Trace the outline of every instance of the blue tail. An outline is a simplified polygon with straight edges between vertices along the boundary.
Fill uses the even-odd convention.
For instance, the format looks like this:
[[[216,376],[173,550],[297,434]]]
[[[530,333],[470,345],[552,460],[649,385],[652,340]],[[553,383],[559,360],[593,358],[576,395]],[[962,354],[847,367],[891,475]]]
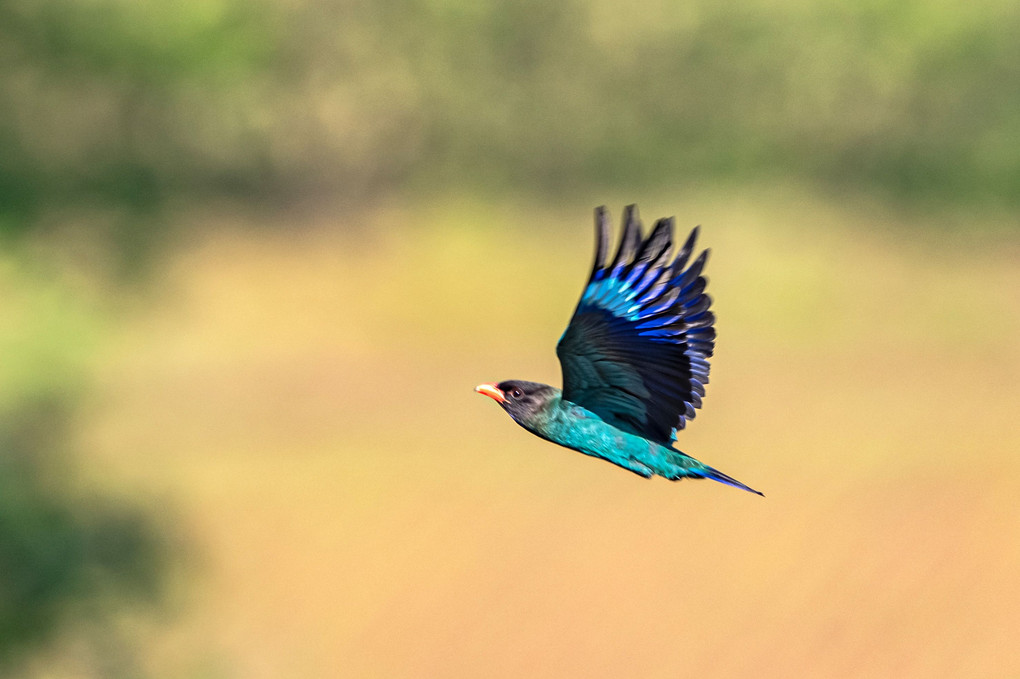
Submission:
[[[706,478],[765,497],[764,494],[676,449],[660,446],[657,452],[662,456],[654,460],[642,461],[653,467],[653,471],[671,480],[678,480],[682,478]]]
[[[709,478],[718,482],[754,493],[760,496],[764,497],[764,493],[754,489],[727,475],[717,470],[706,465],[702,473],[704,478]]]

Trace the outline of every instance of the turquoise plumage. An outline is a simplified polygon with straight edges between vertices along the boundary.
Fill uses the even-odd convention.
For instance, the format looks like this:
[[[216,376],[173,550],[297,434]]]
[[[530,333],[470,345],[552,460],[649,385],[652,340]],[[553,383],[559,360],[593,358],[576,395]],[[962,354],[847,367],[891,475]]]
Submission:
[[[698,234],[696,227],[674,257],[672,253],[673,218],[659,220],[645,239],[635,205],[626,208],[621,242],[611,262],[607,262],[609,218],[605,207],[596,208],[596,256],[588,283],[557,348],[563,375],[563,391],[544,384],[516,380],[480,385],[475,390],[493,398],[525,429],[555,443],[610,462],[645,477],[656,475],[672,480],[683,478],[708,478],[755,493],[761,493],[670,446],[703,402],[715,336],[711,299],[704,292],[706,281],[702,274],[707,257],[706,249],[687,267]]]

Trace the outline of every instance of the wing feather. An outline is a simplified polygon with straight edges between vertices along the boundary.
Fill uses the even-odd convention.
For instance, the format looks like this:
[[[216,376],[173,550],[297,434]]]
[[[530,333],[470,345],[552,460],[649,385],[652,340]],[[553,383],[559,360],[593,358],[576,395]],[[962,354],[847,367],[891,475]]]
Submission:
[[[625,209],[621,238],[611,262],[606,264],[610,237],[609,216],[605,206],[595,209],[596,253],[590,277],[573,316],[557,347],[563,373],[563,397],[588,409],[610,423],[650,439],[668,444],[702,405],[715,336],[711,299],[704,291],[708,280],[702,275],[709,251],[702,251],[688,267],[698,235],[698,228],[693,229],[678,252],[673,256],[673,218],[660,219],[645,238],[635,205]]]

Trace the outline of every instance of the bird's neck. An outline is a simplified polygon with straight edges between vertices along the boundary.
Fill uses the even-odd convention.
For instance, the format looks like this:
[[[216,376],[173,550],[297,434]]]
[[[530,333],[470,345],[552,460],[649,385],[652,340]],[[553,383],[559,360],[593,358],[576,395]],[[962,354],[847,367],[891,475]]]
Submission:
[[[562,416],[563,404],[561,390],[555,389],[555,395],[548,399],[542,407],[519,419],[514,418],[523,428],[543,438],[555,441],[557,440],[550,435],[558,429]]]
[[[549,400],[544,407],[532,414],[526,422],[519,422],[522,426],[538,436],[558,444],[577,449],[590,434],[589,429],[593,426],[606,426],[598,416],[572,402],[564,400],[558,389],[555,397]]]

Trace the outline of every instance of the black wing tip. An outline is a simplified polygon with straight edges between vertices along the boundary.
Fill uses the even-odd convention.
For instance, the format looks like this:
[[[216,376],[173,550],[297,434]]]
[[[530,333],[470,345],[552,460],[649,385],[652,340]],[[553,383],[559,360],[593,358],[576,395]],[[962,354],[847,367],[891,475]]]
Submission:
[[[637,204],[630,204],[624,207],[623,220],[623,235],[621,241],[621,245],[629,239],[637,245],[643,242],[644,238],[642,234],[642,224]]]
[[[664,250],[671,249],[673,244],[673,237],[675,221],[675,217],[665,217],[659,219],[655,222],[654,226],[646,239],[642,249],[649,251],[654,249],[654,244],[660,244]]]
[[[625,206],[623,218],[622,232],[616,252],[611,264],[607,268],[615,274],[631,265],[644,240],[642,233],[642,224],[638,214],[636,204]]]
[[[642,224],[638,208],[636,204],[631,204],[625,207],[623,220],[624,224],[624,235],[627,236],[631,232],[635,233],[637,243],[643,242],[642,229]]]
[[[636,227],[639,235],[641,234],[641,223],[639,208],[635,202],[624,206],[622,221],[624,234],[630,229]],[[605,204],[594,207],[595,225],[600,229],[609,227],[610,211]],[[674,215],[657,219],[651,234],[662,228],[668,229],[671,237],[675,229],[676,219]],[[685,241],[685,247],[691,246],[692,250],[700,232],[701,225],[695,225]],[[642,241],[647,240],[642,237]]]
[[[592,278],[599,271],[605,267],[605,261],[609,246],[610,230],[610,219],[609,212],[606,206],[602,205],[595,208],[594,214],[595,218],[595,227],[596,243],[595,258],[592,269]]]

